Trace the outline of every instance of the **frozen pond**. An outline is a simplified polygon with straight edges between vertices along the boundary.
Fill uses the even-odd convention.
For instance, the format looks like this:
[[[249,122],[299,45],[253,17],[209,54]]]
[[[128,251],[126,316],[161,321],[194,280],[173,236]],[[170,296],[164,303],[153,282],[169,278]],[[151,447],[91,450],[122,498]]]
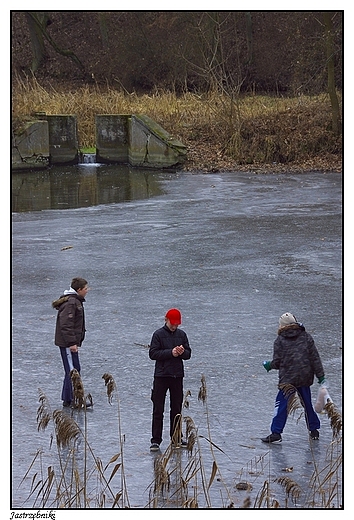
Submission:
[[[326,467],[332,432],[328,416],[321,414],[320,441],[310,444],[304,418],[289,417],[281,445],[267,447],[259,438],[269,433],[277,384],[277,371],[267,374],[262,365],[263,359],[270,359],[280,314],[292,311],[313,336],[322,358],[332,398],[340,411],[342,403],[342,178],[338,173],[284,174],[259,175],[243,173],[203,174],[157,172],[129,173],[131,179],[124,189],[108,168],[99,182],[94,168],[69,181],[68,173],[50,180],[45,173],[14,177],[15,198],[13,203],[12,412],[12,508],[30,508],[34,498],[25,503],[36,468],[32,469],[19,487],[38,449],[43,449],[43,469],[51,464],[57,447],[50,445],[51,426],[44,432],[37,432],[38,388],[45,393],[53,409],[61,407],[62,366],[59,352],[53,341],[56,314],[50,303],[69,287],[72,276],[86,277],[91,288],[85,304],[87,334],[80,356],[85,391],[93,396],[94,408],[87,413],[88,442],[105,466],[120,449],[117,420],[117,399],[109,404],[102,375],[109,372],[115,380],[119,397],[121,432],[124,437],[125,478],[131,508],[145,508],[149,501],[149,487],[154,478],[154,455],[149,453],[152,406],[150,396],[154,364],[149,358],[147,348],[154,330],[162,325],[165,311],[171,307],[180,307],[193,356],[185,365],[184,391],[190,390],[189,408],[184,411],[198,428],[207,478],[211,477],[212,459],[208,437],[219,449],[214,449],[219,471],[209,491],[213,507],[223,507],[231,502],[240,508],[248,492],[235,487],[242,480],[252,484],[252,502],[265,481],[289,475],[303,489],[299,502],[309,502],[309,482],[315,466]],[[207,406],[197,400],[203,374],[206,380]],[[273,495],[284,505],[281,488],[274,483]],[[167,422],[165,413],[165,437],[161,449],[168,447]],[[28,196],[19,201],[21,182]],[[179,456],[187,464],[188,456],[184,450]],[[313,397],[315,401],[318,383],[313,384]]]

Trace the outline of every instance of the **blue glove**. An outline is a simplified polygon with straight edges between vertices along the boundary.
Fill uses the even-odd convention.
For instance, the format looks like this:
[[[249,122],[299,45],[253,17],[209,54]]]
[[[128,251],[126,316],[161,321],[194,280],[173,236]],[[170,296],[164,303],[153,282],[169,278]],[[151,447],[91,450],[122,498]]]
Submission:
[[[271,361],[263,361],[263,365],[264,367],[267,371],[268,373],[271,369]]]

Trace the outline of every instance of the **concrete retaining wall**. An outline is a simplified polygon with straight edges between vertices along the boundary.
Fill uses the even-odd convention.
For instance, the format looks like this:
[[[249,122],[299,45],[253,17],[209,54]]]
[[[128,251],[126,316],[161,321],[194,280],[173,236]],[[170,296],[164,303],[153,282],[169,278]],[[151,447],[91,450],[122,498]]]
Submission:
[[[40,169],[48,167],[49,163],[49,139],[48,122],[39,120],[34,122],[29,122],[24,125],[13,138],[12,143],[12,169],[31,169],[33,168]]]
[[[146,115],[113,115],[96,115],[95,119],[96,129],[96,162],[110,164],[128,164],[135,167],[158,168],[176,168],[182,165],[186,159],[186,148],[182,143],[175,139],[159,125]],[[39,120],[28,123],[13,139],[12,169],[21,169],[46,167],[50,164],[77,164],[81,155],[79,150],[76,115],[49,115],[41,114]]]
[[[129,160],[129,115],[95,115],[96,131],[96,162],[107,163],[111,163],[128,164]]]
[[[147,116],[143,115],[132,115],[130,119],[129,163],[134,166],[165,167],[177,166],[182,164],[186,158],[186,147],[180,142],[176,140],[157,123]]]
[[[49,144],[50,160],[51,164],[77,164],[79,161],[79,147],[77,133],[77,120],[76,116],[68,115],[47,115],[49,134]]]

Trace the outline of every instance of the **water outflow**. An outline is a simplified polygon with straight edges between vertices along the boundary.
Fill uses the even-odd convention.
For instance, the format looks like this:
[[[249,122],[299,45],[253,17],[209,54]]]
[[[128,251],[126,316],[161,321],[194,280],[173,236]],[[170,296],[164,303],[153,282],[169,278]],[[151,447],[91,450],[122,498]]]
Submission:
[[[96,154],[88,153],[82,153],[80,159],[81,157],[81,164],[95,164],[96,162]]]

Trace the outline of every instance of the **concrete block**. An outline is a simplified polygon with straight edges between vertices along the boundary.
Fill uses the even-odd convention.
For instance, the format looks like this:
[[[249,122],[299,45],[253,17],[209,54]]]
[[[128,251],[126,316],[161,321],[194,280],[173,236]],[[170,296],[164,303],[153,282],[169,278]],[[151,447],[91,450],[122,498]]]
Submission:
[[[129,115],[118,115],[96,115],[95,119],[96,127],[96,161],[103,163],[112,163],[127,164],[129,159]]]
[[[16,170],[38,168],[46,168],[49,164],[49,134],[47,121],[29,121],[22,126],[13,137],[12,142],[12,168]]]
[[[50,164],[77,164],[79,161],[77,127],[77,118],[73,115],[47,115],[46,117],[48,122],[50,150]]]
[[[130,124],[129,163],[133,166],[141,166],[157,168],[175,167],[183,164],[186,158],[186,147],[179,141],[175,139],[157,123],[146,115],[131,115]]]

